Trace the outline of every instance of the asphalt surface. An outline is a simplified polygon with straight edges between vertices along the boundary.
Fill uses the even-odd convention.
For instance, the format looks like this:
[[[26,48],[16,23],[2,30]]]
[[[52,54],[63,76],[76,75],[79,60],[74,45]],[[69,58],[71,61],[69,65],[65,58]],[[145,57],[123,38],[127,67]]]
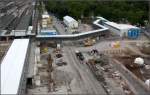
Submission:
[[[93,94],[97,95],[95,94],[100,95],[107,95],[107,94],[101,85],[94,76],[90,70],[87,65],[82,64],[77,58],[74,51],[75,51],[73,48],[69,47],[64,47],[65,52],[66,52],[70,63],[69,63],[73,69],[76,73],[76,75],[80,78],[78,79],[81,85],[81,90],[82,90],[84,94],[91,94],[95,95]]]

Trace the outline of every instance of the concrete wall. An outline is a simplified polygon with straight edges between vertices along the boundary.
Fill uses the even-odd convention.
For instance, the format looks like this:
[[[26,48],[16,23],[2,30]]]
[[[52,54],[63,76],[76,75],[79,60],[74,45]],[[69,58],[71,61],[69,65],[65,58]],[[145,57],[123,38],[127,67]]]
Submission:
[[[31,47],[30,42],[28,48],[28,49],[26,57],[24,66],[21,78],[19,87],[18,91],[18,95],[20,95],[25,94],[26,90],[27,74],[28,72],[29,58],[30,54],[29,56],[30,53],[29,50],[30,52],[30,45]]]
[[[121,75],[128,85],[131,90],[132,90],[135,95],[149,95],[150,92],[144,83],[145,82],[143,82],[139,79],[131,72],[122,64],[118,61],[114,59],[110,59],[110,63],[112,63],[112,64],[116,69],[117,70],[119,71]]]

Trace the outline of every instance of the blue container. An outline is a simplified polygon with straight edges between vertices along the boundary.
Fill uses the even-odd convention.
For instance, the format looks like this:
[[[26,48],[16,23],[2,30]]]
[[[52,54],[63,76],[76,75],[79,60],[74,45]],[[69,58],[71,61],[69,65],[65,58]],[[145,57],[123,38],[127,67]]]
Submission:
[[[57,32],[43,32],[45,33],[41,33],[41,35],[57,35]]]
[[[131,28],[133,29],[128,30],[128,38],[135,39],[139,37],[140,33],[140,29],[136,28]]]
[[[57,31],[53,30],[41,30],[41,33],[39,34],[44,35],[57,35]]]

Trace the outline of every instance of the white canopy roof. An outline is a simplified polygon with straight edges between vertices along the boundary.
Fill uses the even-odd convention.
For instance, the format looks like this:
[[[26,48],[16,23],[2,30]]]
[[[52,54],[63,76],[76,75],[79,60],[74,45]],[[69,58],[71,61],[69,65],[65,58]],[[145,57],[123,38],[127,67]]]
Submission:
[[[119,29],[126,29],[135,28],[139,28],[137,27],[132,25],[126,24],[118,24],[114,22],[108,22],[110,21],[106,22],[105,23],[111,26],[115,27]]]
[[[23,69],[24,63],[26,57],[27,49],[28,49],[29,39],[15,39],[11,45],[6,55],[2,61],[1,66],[1,94],[17,94],[19,87],[21,77]]]

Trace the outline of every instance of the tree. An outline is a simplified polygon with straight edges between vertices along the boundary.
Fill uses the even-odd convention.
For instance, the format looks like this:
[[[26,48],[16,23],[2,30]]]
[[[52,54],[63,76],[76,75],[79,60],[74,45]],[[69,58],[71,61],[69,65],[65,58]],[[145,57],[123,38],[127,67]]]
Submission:
[[[72,16],[77,19],[81,18],[81,15],[83,15],[87,17],[91,17],[91,15],[99,16],[100,15],[107,19],[115,21],[119,21],[123,18],[127,19],[129,21],[134,24],[139,23],[143,24],[144,20],[148,20],[148,1],[134,1],[136,2],[124,0],[120,1],[113,0],[109,1],[101,0],[49,0],[48,3],[44,3],[46,4],[46,9],[51,12],[59,16],[59,18],[61,18],[66,15],[68,15]]]

